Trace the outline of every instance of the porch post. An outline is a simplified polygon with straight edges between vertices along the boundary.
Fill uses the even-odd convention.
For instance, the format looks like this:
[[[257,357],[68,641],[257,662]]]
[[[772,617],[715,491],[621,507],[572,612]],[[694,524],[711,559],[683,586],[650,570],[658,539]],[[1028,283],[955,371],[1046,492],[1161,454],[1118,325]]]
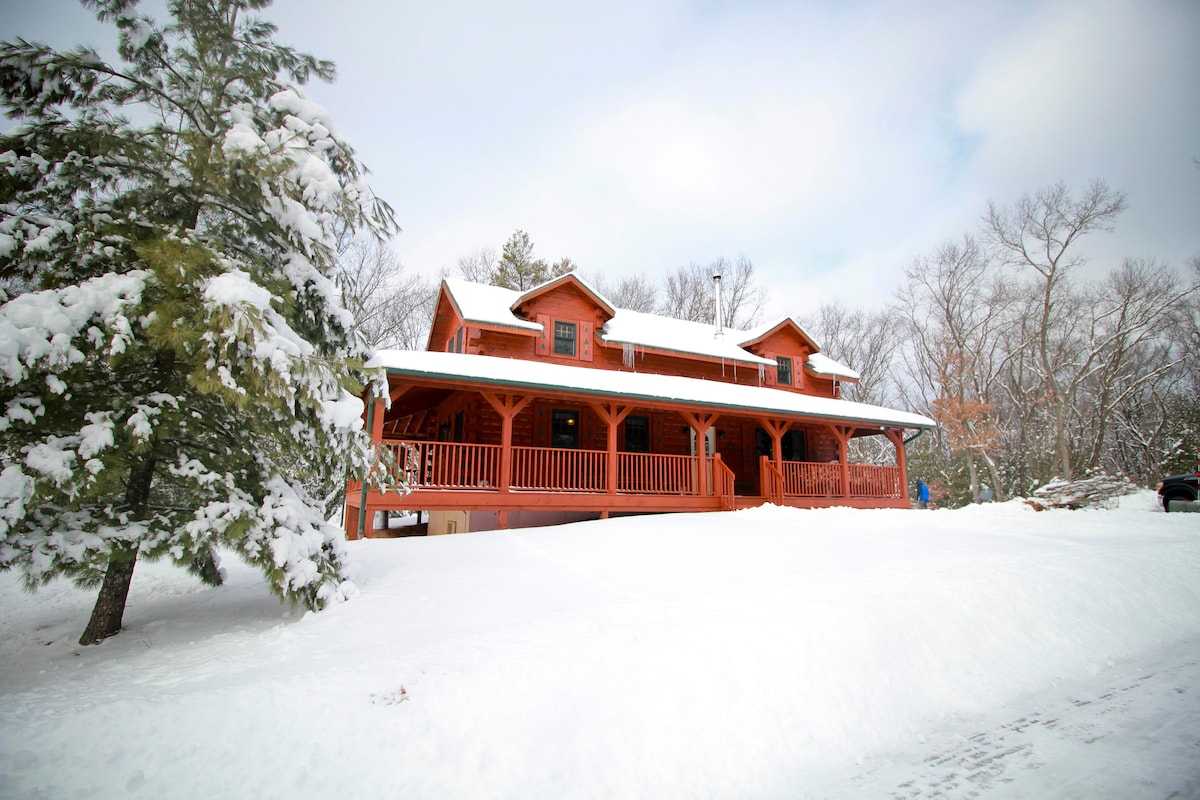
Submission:
[[[887,438],[892,442],[896,449],[896,459],[899,472],[899,476],[901,496],[906,503],[911,503],[908,486],[907,475],[906,455],[903,437],[903,429],[899,430],[887,430]]]
[[[791,426],[791,422],[784,420],[773,420],[763,417],[758,420],[766,432],[771,436],[773,444],[773,462],[778,469],[782,470],[782,438],[787,433]]]
[[[850,476],[848,456],[848,442],[854,431],[854,427],[834,425],[827,425],[829,429],[833,434],[838,443],[842,488],[842,496],[848,500],[851,495]]]
[[[366,411],[367,421],[367,429],[374,444],[379,447],[382,443],[385,412],[384,400],[376,399],[370,401]],[[368,510],[368,483],[364,479],[361,490],[359,516],[357,531],[358,537],[365,538],[370,538],[373,532],[374,512]]]
[[[512,437],[513,419],[533,400],[532,396],[520,396],[512,394],[495,394],[488,392],[480,392],[484,398],[500,416],[502,421],[500,471],[498,492],[509,493],[511,486],[512,462]],[[500,524],[502,528],[507,524],[507,511],[500,511]]]
[[[619,406],[615,403],[589,403],[591,407],[606,424],[607,430],[606,493],[611,495],[616,494],[618,483],[618,464],[617,435],[618,426],[633,410],[631,406]],[[607,518],[607,511],[605,511],[602,518]]]
[[[383,430],[385,419],[385,403],[382,399],[377,399],[372,402],[371,414],[369,412],[370,422],[370,435],[373,442],[380,443],[383,441]]]
[[[690,412],[680,411],[678,412],[696,434],[698,474],[697,479],[698,484],[697,488],[700,496],[709,496],[708,465],[706,438],[708,431],[719,417],[717,413],[705,414],[694,414]]]

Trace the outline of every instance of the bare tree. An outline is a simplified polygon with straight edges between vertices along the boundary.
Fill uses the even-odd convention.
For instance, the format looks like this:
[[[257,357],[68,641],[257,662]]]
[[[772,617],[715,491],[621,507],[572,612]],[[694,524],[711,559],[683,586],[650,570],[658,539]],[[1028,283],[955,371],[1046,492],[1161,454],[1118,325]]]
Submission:
[[[853,368],[860,376],[858,383],[847,385],[842,395],[846,400],[880,405],[886,405],[895,401],[895,391],[893,379],[893,363],[900,345],[900,320],[893,310],[866,311],[860,308],[849,308],[838,299],[820,304],[815,317],[804,322],[805,328],[819,343],[824,354]]]
[[[611,302],[617,307],[645,313],[653,313],[655,309],[657,300],[657,288],[642,273],[630,277],[622,278],[610,292],[608,296]]]
[[[646,313],[654,313],[657,306],[657,286],[642,273],[620,279],[614,285],[601,273],[590,273],[583,276],[593,286],[616,308]]]
[[[661,299],[657,311],[660,315],[697,322],[712,322],[714,318],[714,309],[712,273],[706,268],[694,262],[686,267],[680,267],[666,276],[663,282]]]
[[[726,257],[720,257],[706,266],[692,263],[667,274],[663,284],[663,296],[656,311],[661,315],[698,322],[712,322],[715,318],[713,275],[722,275],[722,322],[725,327],[739,330],[748,328],[757,323],[765,300],[765,291],[755,283],[753,263],[743,255],[731,263]]]
[[[490,247],[480,247],[459,258],[452,273],[466,280],[477,283],[490,283],[498,261],[498,257],[495,249]]]
[[[756,324],[759,320],[766,295],[765,289],[755,282],[753,263],[744,255],[739,255],[736,261],[731,263],[723,256],[711,265],[714,274],[722,274],[722,292],[723,324],[727,327],[737,329],[747,329]]]
[[[1083,454],[1082,469],[1089,470],[1101,465],[1107,433],[1116,410],[1129,398],[1139,394],[1142,386],[1159,384],[1161,377],[1174,371],[1186,359],[1186,353],[1169,345],[1169,329],[1197,291],[1196,285],[1182,285],[1178,275],[1157,264],[1138,259],[1126,259],[1120,268],[1114,271],[1088,295],[1086,306],[1089,322],[1081,358],[1072,370],[1070,388],[1080,386],[1076,413],[1083,435],[1079,438]]]
[[[1008,359],[999,336],[1011,298],[1002,275],[996,274],[987,255],[973,237],[965,234],[960,241],[947,240],[930,256],[916,258],[906,271],[906,283],[898,293],[897,312],[902,316],[910,345],[905,355],[921,399],[921,407],[938,420],[945,443],[952,453],[962,453],[966,457],[973,499],[978,500],[980,491],[979,462],[985,464],[997,493],[1004,489],[993,452],[999,443],[1002,426],[991,399],[997,372]]]
[[[343,303],[353,316],[358,329],[372,345],[378,348],[419,349],[424,346],[432,320],[436,295],[436,285],[419,274],[406,269],[389,245],[374,239],[367,241],[343,237],[339,241],[337,268],[335,281],[341,290]]]
[[[846,400],[887,406],[895,401],[893,364],[901,341],[900,320],[892,309],[872,311],[848,307],[838,299],[820,304],[815,317],[804,320],[804,327],[817,341],[824,354],[853,368],[860,375],[858,383],[844,383],[841,396]],[[883,437],[871,436],[852,439],[851,443],[853,456],[875,463],[884,463],[894,459],[895,451],[890,442]]]
[[[1074,473],[1068,433],[1073,378],[1063,374],[1073,360],[1071,345],[1076,310],[1071,302],[1070,272],[1085,260],[1076,247],[1077,241],[1091,232],[1112,230],[1117,216],[1125,207],[1125,193],[1111,189],[1105,182],[1096,180],[1076,199],[1062,182],[1024,197],[1009,208],[990,203],[984,221],[986,237],[999,257],[1009,264],[1035,274],[1034,337],[1032,344],[1045,393],[1053,413],[1054,451],[1061,478],[1071,481]]]

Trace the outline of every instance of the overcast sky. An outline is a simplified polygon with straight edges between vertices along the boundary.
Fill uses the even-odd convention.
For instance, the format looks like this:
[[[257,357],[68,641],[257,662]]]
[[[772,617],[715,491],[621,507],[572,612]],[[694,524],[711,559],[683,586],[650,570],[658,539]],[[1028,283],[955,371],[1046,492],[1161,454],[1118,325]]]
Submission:
[[[678,266],[745,254],[771,293],[771,314],[807,314],[822,300],[838,298],[850,305],[877,305],[893,291],[911,259],[976,226],[989,198],[1005,204],[1058,180],[1080,190],[1094,177],[1127,191],[1129,205],[1115,234],[1097,234],[1089,247],[1097,272],[1138,254],[1180,267],[1200,249],[1200,8],[1198,0],[1083,0],[955,2],[748,2],[625,0],[598,2],[420,2],[281,0],[265,14],[280,26],[280,40],[338,63],[338,81],[308,87],[372,171],[375,191],[393,205],[404,231],[395,244],[405,265],[432,274],[482,245],[499,249],[516,228],[529,232],[537,254],[551,262],[567,255],[586,272],[659,275]],[[5,0],[0,6],[0,36],[34,38],[58,45],[109,43],[86,12],[67,0]]]

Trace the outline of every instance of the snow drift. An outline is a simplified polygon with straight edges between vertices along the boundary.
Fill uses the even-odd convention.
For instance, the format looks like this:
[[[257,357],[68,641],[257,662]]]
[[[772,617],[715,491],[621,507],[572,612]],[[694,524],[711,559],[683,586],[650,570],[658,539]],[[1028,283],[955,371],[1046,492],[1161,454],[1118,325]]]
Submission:
[[[862,784],[875,766],[929,737],[994,721],[1031,698],[1055,697],[1080,681],[1105,680],[1163,650],[1200,656],[1200,533],[1192,516],[1155,513],[1153,495],[1142,492],[1112,511],[1033,511],[1020,502],[935,512],[761,509],[722,514],[639,517],[540,529],[349,543],[361,596],[316,615],[280,609],[257,574],[234,561],[228,586],[212,590],[163,565],[138,565],[123,634],[95,649],[72,645],[91,599],[60,581],[34,597],[20,593],[15,575],[1,575],[0,690],[4,712],[0,767],[5,796],[340,797],[815,797],[886,796],[889,786]],[[1194,696],[1179,694],[1194,716],[1200,719]]]

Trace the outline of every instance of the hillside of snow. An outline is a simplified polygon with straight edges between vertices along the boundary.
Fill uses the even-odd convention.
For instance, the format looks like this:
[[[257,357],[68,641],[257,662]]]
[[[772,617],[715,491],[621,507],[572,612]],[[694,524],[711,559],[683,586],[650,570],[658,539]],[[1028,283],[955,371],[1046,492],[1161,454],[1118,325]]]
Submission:
[[[537,529],[350,543],[359,595],[318,615],[292,611],[269,595],[261,575],[229,556],[227,586],[213,589],[167,564],[138,564],[122,634],[93,648],[75,645],[95,597],[61,580],[30,596],[13,573],[0,575],[0,792],[6,798],[123,797],[170,798],[507,798],[1200,797],[1200,516],[1157,512],[1152,493],[1139,493],[1111,511],[1033,511],[1019,502],[935,511],[763,508],[730,513],[636,517]]]

